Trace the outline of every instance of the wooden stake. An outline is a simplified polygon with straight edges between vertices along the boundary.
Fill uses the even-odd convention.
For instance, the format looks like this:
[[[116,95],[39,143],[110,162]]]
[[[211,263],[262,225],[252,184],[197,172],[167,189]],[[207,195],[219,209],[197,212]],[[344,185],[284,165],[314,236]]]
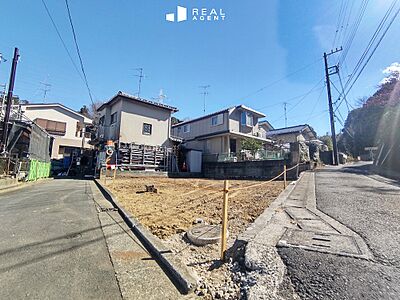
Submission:
[[[286,188],[287,184],[287,170],[286,172],[287,168],[285,163],[284,166],[284,175],[283,173],[284,177],[284,188]]]
[[[116,180],[116,175],[117,167],[115,166],[113,173],[113,187],[114,189],[115,178]]]
[[[222,222],[221,243],[221,261],[225,260],[226,249],[227,245],[227,235],[228,215],[228,201],[229,197],[228,196],[229,188],[229,184],[228,180],[224,180],[223,203],[223,209]]]

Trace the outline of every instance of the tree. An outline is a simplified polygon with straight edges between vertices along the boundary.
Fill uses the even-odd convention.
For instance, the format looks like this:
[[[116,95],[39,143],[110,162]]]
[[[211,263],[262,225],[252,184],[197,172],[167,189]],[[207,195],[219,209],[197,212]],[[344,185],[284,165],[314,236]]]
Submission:
[[[84,105],[80,108],[79,113],[89,118],[91,118],[90,114],[89,109],[86,105]]]
[[[328,150],[332,151],[333,149],[333,145],[332,138],[327,132],[326,135],[322,136],[319,137],[319,141],[320,139],[328,148]]]
[[[181,122],[181,120],[179,120],[179,119],[175,117],[171,117],[171,125],[173,125],[177,124]]]
[[[253,156],[255,156],[256,152],[262,148],[263,144],[261,141],[255,139],[249,138],[248,138],[241,141],[241,147],[243,150],[247,150],[250,151]]]
[[[399,126],[400,102],[400,84],[399,75],[400,65],[395,63],[385,69],[384,73],[388,74],[380,83],[376,92],[371,96],[367,98],[363,98],[359,103],[360,107],[351,111],[347,117],[345,122],[343,132],[340,138],[340,146],[348,153],[356,157],[365,152],[365,147],[370,147],[379,145],[383,141],[393,139],[393,135],[397,134]]]

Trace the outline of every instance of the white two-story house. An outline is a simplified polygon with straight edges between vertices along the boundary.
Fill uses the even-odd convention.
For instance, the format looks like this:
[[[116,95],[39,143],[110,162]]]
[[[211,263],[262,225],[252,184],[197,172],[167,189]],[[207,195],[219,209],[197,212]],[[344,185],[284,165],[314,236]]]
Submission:
[[[88,143],[90,140],[90,133],[85,130],[92,125],[92,120],[85,116],[59,103],[34,103],[21,105],[22,113],[29,119],[33,121],[53,137],[53,143],[51,147],[51,159],[61,159],[65,156],[70,156],[72,152],[78,152],[82,149],[89,149],[93,147]]]
[[[133,143],[141,145],[158,146],[168,146],[172,143],[170,139],[171,117],[172,113],[179,111],[175,107],[151,101],[124,93],[120,91],[108,101],[98,108],[99,118],[98,139],[101,143],[107,140],[111,140],[115,143]]]
[[[238,106],[229,108],[201,117],[187,121],[182,122],[172,126],[172,135],[183,138],[184,144],[188,149],[200,150],[205,154],[224,154],[239,153],[241,150],[241,140],[251,138],[256,139],[264,143],[271,143],[271,140],[266,138],[265,131],[259,125],[259,119],[266,116],[262,113],[243,105]]]

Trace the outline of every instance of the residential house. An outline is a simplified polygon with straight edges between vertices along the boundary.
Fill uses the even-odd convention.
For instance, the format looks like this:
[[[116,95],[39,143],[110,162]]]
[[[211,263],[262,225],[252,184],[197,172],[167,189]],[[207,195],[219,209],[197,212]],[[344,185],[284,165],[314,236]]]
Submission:
[[[187,149],[199,150],[206,154],[224,154],[239,153],[241,149],[241,140],[249,138],[256,139],[264,143],[268,143],[272,141],[264,137],[263,130],[259,126],[259,119],[266,116],[262,113],[243,105],[229,108],[194,119],[182,122],[172,126],[172,135],[182,138]]]
[[[265,137],[267,136],[267,132],[268,132],[274,129],[274,128],[270,123],[270,122],[266,120],[261,120],[263,121],[259,121],[259,126],[261,133],[262,131],[262,136]]]
[[[72,152],[78,151],[81,149],[90,149],[92,146],[88,143],[90,140],[90,134],[88,130],[92,123],[91,119],[59,103],[33,103],[21,105],[22,113],[28,118],[33,121],[48,133],[53,139],[51,155],[51,159],[61,159],[65,156],[70,156]]]
[[[177,108],[171,106],[130,95],[120,91],[114,96],[98,108],[99,118],[98,138],[99,142],[103,142],[107,140],[112,140],[116,143],[133,143],[141,145],[158,146],[171,146],[171,140],[170,130],[171,126],[171,117],[172,113],[177,112]]]
[[[272,139],[278,143],[281,144],[299,142],[307,142],[317,140],[316,132],[307,124],[303,125],[299,125],[277,129],[273,129],[266,132],[266,137]]]

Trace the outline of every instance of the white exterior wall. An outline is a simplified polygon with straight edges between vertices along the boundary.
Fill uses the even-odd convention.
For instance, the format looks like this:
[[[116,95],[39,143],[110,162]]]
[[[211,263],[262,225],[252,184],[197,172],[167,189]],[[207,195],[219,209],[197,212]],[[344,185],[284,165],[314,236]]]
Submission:
[[[229,127],[231,131],[232,132],[236,132],[259,136],[259,137],[263,137],[262,135],[262,131],[260,131],[258,121],[258,119],[254,114],[253,117],[254,126],[249,126],[241,125],[241,116],[242,110],[238,109],[234,109],[236,110],[231,111],[229,117]]]
[[[101,116],[105,116],[104,126],[99,127],[99,133],[104,135],[104,139],[108,140],[108,139],[125,143],[132,143],[149,145],[154,146],[169,146],[171,114],[170,110],[137,101],[126,99],[124,97],[120,97],[111,105],[107,105],[99,112]],[[151,135],[143,134],[143,123],[152,124],[152,130]],[[117,114],[117,122],[114,124],[110,124],[111,115],[116,112]]]
[[[125,100],[122,103],[122,107],[120,129],[120,141],[128,143],[133,142],[139,144],[167,146],[169,145],[171,111],[166,109],[142,103]],[[151,135],[143,134],[143,123],[152,124],[152,130]]]
[[[42,106],[31,107],[27,106],[22,106],[22,110],[27,117],[32,120],[38,118],[61,122],[66,123],[66,132],[64,136],[58,135],[51,135],[54,137],[53,146],[51,157],[53,159],[59,159],[63,158],[63,155],[59,155],[59,146],[76,147],[82,147],[82,137],[76,137],[77,124],[80,123],[84,124],[84,118],[65,109],[59,106]],[[84,148],[89,149],[93,146],[88,144],[90,138],[85,138],[84,143]]]
[[[208,117],[191,122],[187,123],[190,124],[190,131],[186,133],[182,131],[184,124],[176,126],[172,128],[172,135],[184,138],[186,140],[194,139],[200,136],[220,132],[227,131],[229,128],[228,113],[223,111],[223,120],[222,124],[216,125],[211,125],[211,120],[214,115]],[[181,128],[179,132],[179,128]]]

